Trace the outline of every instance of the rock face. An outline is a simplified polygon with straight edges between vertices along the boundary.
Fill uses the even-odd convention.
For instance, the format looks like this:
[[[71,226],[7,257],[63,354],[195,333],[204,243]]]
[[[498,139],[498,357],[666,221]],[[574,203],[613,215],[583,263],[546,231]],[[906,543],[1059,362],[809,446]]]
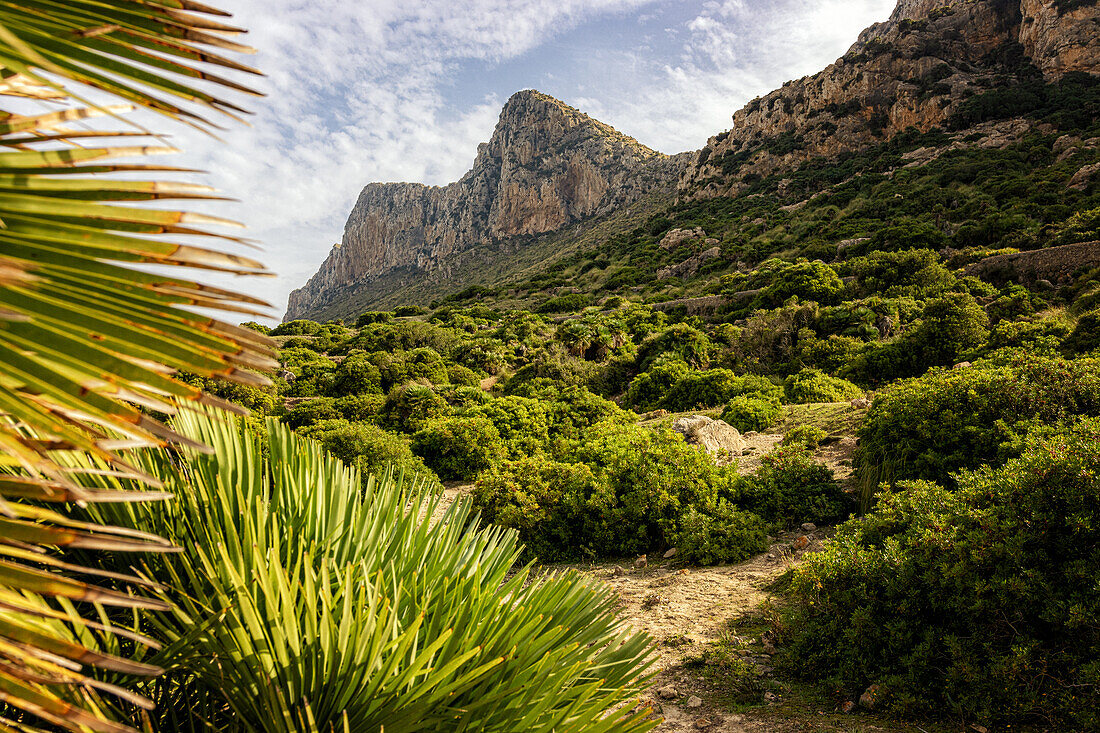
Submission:
[[[701,445],[710,455],[715,455],[721,450],[727,451],[734,456],[740,456],[746,445],[739,431],[727,423],[704,416],[695,415],[677,419],[671,429],[684,435],[687,442],[691,444]]]
[[[360,285],[395,269],[406,268],[429,272],[445,265],[448,257],[478,244],[554,231],[579,220],[604,213],[647,194],[656,184],[675,180],[686,161],[672,159],[643,146],[635,140],[547,95],[531,90],[515,93],[505,105],[490,141],[480,145],[472,169],[457,182],[440,188],[411,183],[372,183],[364,188],[346,223],[342,239],[307,285],[291,294],[285,319],[307,316],[351,285]]]
[[[1100,67],[1100,7],[1095,0],[1074,3],[1061,0],[901,0],[888,21],[868,27],[844,56],[816,75],[789,82],[780,89],[753,101],[733,116],[733,129],[711,138],[685,172],[678,187],[681,198],[703,198],[734,195],[759,177],[795,167],[804,160],[862,149],[911,127],[924,131],[944,123],[970,94],[981,92],[1023,58],[1050,79],[1076,70],[1095,74]]]

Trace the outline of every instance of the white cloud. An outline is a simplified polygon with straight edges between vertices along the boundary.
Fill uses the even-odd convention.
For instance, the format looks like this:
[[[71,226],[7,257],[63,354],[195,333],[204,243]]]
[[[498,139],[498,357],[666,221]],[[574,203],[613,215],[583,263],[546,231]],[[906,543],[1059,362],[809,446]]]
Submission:
[[[664,152],[676,152],[701,147],[709,137],[730,127],[732,114],[752,98],[776,89],[785,81],[817,72],[842,55],[865,27],[888,17],[895,0],[781,0],[765,3],[750,3],[740,0],[704,3],[697,14],[671,33],[686,37],[676,58],[649,59],[647,66],[621,78],[601,96],[584,99],[586,111]]]
[[[635,10],[655,0],[560,0],[551,6],[537,0],[467,0],[459,3],[436,0],[374,0],[365,3],[340,0],[227,0],[223,5],[236,15],[232,21],[251,30],[245,40],[261,51],[252,61],[267,75],[261,80],[238,78],[257,84],[268,96],[252,104],[252,127],[227,131],[224,146],[186,129],[174,139],[200,167],[213,172],[206,180],[242,200],[237,204],[206,206],[204,210],[245,222],[250,236],[266,243],[264,259],[279,276],[277,281],[234,280],[231,286],[264,296],[280,314],[290,290],[301,285],[325,257],[361,187],[371,181],[408,180],[439,184],[458,178],[472,163],[477,143],[488,138],[504,100],[489,95],[455,112],[445,104],[441,86],[458,65],[472,59],[498,63],[526,52],[553,35],[599,15]]]

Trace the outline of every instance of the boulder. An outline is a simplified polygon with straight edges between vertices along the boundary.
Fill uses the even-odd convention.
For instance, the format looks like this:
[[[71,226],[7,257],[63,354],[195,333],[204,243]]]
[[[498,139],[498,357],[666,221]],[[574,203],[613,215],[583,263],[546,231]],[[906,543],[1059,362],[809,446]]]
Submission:
[[[1077,171],[1070,179],[1067,184],[1067,187],[1074,190],[1083,191],[1087,188],[1090,182],[1100,171],[1100,163],[1093,164],[1084,166]]]
[[[865,709],[872,710],[875,708],[877,702],[881,695],[881,687],[877,684],[872,684],[864,691],[859,700],[859,705]]]
[[[738,430],[724,421],[712,419],[706,416],[694,415],[676,420],[673,425],[673,430],[682,433],[689,444],[701,445],[707,452],[713,455],[722,450],[728,451],[731,455],[738,456],[745,450],[746,443]]]
[[[704,230],[700,226],[693,229],[686,229],[674,228],[669,230],[664,236],[659,244],[662,249],[670,249],[677,247],[694,240],[704,240],[707,238]]]

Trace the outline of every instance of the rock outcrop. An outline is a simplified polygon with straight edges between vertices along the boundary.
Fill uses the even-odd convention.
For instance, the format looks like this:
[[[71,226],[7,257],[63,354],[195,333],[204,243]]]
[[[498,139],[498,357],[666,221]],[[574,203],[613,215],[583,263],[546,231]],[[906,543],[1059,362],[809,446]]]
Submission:
[[[818,74],[787,83],[782,88],[751,102],[733,115],[733,129],[711,138],[685,172],[678,189],[682,199],[735,195],[760,177],[795,168],[812,157],[834,157],[868,147],[910,127],[925,131],[944,124],[967,98],[997,83],[1023,63],[1030,63],[1051,80],[1072,71],[1095,73],[1100,69],[1100,6],[1093,0],[901,0],[888,21],[868,27],[844,56]]]
[[[674,422],[672,428],[675,432],[681,433],[689,444],[700,445],[711,455],[716,455],[721,451],[726,451],[732,456],[740,456],[745,448],[746,444],[739,431],[727,423],[704,416],[698,415],[694,415],[686,417],[681,417]]]
[[[504,107],[490,141],[480,145],[472,169],[457,182],[440,188],[412,183],[372,183],[364,188],[346,223],[342,239],[310,281],[290,296],[286,319],[310,315],[352,285],[359,286],[398,268],[430,272],[444,265],[449,257],[479,244],[551,232],[588,217],[599,215],[642,197],[659,184],[675,181],[686,161],[656,153],[635,140],[549,96],[530,90],[514,94]]]

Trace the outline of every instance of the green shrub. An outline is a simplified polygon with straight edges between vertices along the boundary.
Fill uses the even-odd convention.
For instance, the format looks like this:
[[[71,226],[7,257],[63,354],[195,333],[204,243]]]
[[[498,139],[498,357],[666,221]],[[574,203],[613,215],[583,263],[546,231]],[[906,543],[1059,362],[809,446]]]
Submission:
[[[1071,354],[1080,354],[1089,352],[1100,348],[1100,309],[1095,309],[1080,316],[1072,332],[1068,336],[1064,343],[1065,350]]]
[[[966,353],[982,345],[988,334],[988,318],[983,308],[969,294],[953,293],[929,302],[923,309],[919,326],[902,339],[903,347],[913,352],[917,360],[917,373],[931,366],[946,366],[959,362]]]
[[[740,486],[737,503],[745,509],[759,515],[768,522],[784,528],[796,527],[805,522],[820,524],[829,523],[847,516],[853,507],[851,499],[840,489],[830,469],[814,460],[803,444],[789,444],[776,448],[763,457],[761,467],[755,476],[746,477]]]
[[[971,354],[980,352],[988,337],[988,318],[983,308],[968,293],[950,293],[946,296],[928,302],[922,312],[920,323],[894,341],[864,351],[840,374],[866,383],[879,384],[899,378],[921,375],[931,367],[953,365]]]
[[[356,328],[361,328],[365,326],[377,323],[389,323],[393,321],[394,313],[383,311],[368,311],[359,315],[355,323]]]
[[[797,672],[854,695],[871,683],[883,685],[882,705],[900,713],[947,714],[1001,728],[1029,722],[1064,730],[1100,729],[1100,584],[1100,555],[1095,534],[1100,521],[1100,421],[1087,419],[1054,436],[1048,428],[1028,438],[1023,455],[998,468],[961,473],[955,492],[932,483],[910,482],[882,495],[877,506],[866,518],[845,523],[826,551],[812,556],[794,572],[785,622],[790,636],[782,658]]]
[[[758,305],[773,307],[780,305],[793,296],[806,300],[827,304],[835,301],[844,289],[842,280],[834,269],[820,260],[812,261],[801,260],[793,263],[784,263],[769,278],[769,284],[763,288],[758,297]]]
[[[934,372],[922,378],[902,382],[876,397],[859,431],[859,445],[854,456],[858,480],[866,496],[873,492],[880,483],[904,479],[926,479],[951,486],[950,474],[962,468],[974,468],[984,463],[999,463],[1012,456],[1021,437],[1035,421],[1051,423],[1077,415],[1100,415],[1100,359],[1068,360],[1024,352],[1000,363],[992,361],[980,362],[968,368]]]
[[[481,377],[474,371],[460,364],[451,364],[446,367],[447,381],[453,385],[460,386],[479,387],[481,382]]]
[[[1069,324],[1061,320],[1041,320],[1036,322],[1022,321],[1002,321],[992,328],[986,344],[986,352],[992,352],[1007,348],[1024,349],[1035,352],[1045,352],[1049,355],[1055,355],[1064,344],[1072,329]],[[1072,354],[1072,347],[1068,349]]]
[[[649,410],[654,409],[676,383],[689,374],[690,368],[684,361],[674,358],[657,360],[649,370],[638,375],[632,380],[626,394],[626,402],[641,410]]]
[[[313,336],[319,334],[322,329],[322,324],[313,321],[305,320],[293,320],[280,324],[269,333],[273,336]]]
[[[817,368],[829,374],[835,374],[842,368],[851,363],[867,345],[862,339],[832,334],[825,338],[818,338],[812,335],[808,338],[799,338],[798,347],[798,360],[807,366]]]
[[[287,412],[283,420],[289,427],[296,429],[314,424],[324,420],[333,420],[341,417],[340,413],[335,406],[335,399],[330,397],[323,397],[309,400],[298,404]]]
[[[725,407],[721,415],[721,419],[742,432],[761,431],[768,429],[774,424],[782,412],[782,407],[778,400],[755,396],[740,395],[731,399]]]
[[[819,446],[822,440],[828,437],[828,432],[819,427],[811,425],[800,425],[790,430],[785,433],[782,441],[782,445],[801,445],[808,449],[813,449]]]
[[[936,251],[943,249],[950,243],[950,239],[930,222],[923,222],[906,216],[898,224],[878,229],[866,245],[867,251],[885,251],[894,252],[902,250],[915,250],[922,249]]]
[[[726,369],[713,369],[705,371],[686,373],[673,385],[658,403],[659,407],[673,411],[678,411],[719,406],[726,402],[734,396],[743,392],[744,382],[733,371]]]
[[[678,550],[677,557],[691,563],[704,566],[722,563],[740,562],[767,549],[768,543],[764,522],[759,516],[738,509],[724,499],[720,499],[716,506],[709,510],[689,507],[681,519],[680,528],[672,539]]]
[[[491,421],[484,417],[472,416],[454,416],[425,421],[412,438],[412,450],[417,455],[444,480],[472,480],[481,472],[504,460],[505,449],[498,432]]]
[[[355,352],[342,360],[337,366],[335,370],[332,392],[334,396],[365,394],[383,394],[381,371],[370,360],[370,356],[363,352]]]
[[[560,386],[568,386],[579,387],[587,384],[598,371],[598,365],[563,354],[553,354],[543,350],[526,365],[515,372],[505,385],[505,393],[525,396],[522,391],[525,384],[539,380],[548,380]]]
[[[569,387],[541,397],[551,402],[548,413],[552,437],[564,439],[576,439],[587,429],[599,423],[632,424],[638,419],[634,412],[624,410],[614,403],[581,387]]]
[[[550,442],[551,404],[539,400],[514,396],[508,396],[491,400],[470,410],[464,414],[481,416],[490,420],[498,432],[506,447],[510,457],[517,458],[527,455],[531,455],[546,449]]]
[[[847,263],[847,272],[856,277],[859,290],[866,295],[876,294],[891,297],[907,296],[917,298],[926,298],[939,296],[955,284],[956,278],[941,262],[937,253],[927,249],[917,249],[897,252],[873,252],[866,256],[854,259]]]
[[[218,379],[201,377],[193,374],[181,372],[177,375],[179,379],[208,393],[226,400],[247,409],[255,415],[260,416],[275,414],[281,410],[281,404],[273,386],[261,387]]]
[[[386,397],[383,407],[383,413],[389,426],[407,433],[415,432],[424,422],[451,414],[452,408],[442,396],[430,387],[416,384],[408,384],[391,390]]]
[[[429,312],[421,306],[413,305],[402,305],[394,309],[394,316],[399,317],[410,317],[424,315]]]
[[[538,455],[504,463],[483,473],[478,478],[472,496],[486,522],[516,529],[529,557],[545,562],[574,560],[593,550],[587,545],[589,536],[593,534],[592,521],[600,516],[600,501],[607,492],[606,484],[598,480],[590,467],[580,463],[561,463]]]
[[[374,422],[378,420],[385,403],[385,397],[380,394],[357,394],[336,398],[333,404],[340,417],[353,422]]]
[[[589,506],[592,515],[587,526],[587,544],[599,555],[624,555],[669,547],[683,512],[690,506],[714,506],[720,493],[727,491],[736,476],[729,469],[717,467],[706,453],[686,444],[681,436],[666,429],[651,430],[634,424],[624,425],[603,421],[587,431],[574,447],[569,459],[590,465],[609,490],[600,496],[598,504]]]
[[[804,368],[796,374],[789,376],[785,382],[786,395],[789,402],[796,404],[835,402],[847,401],[862,396],[864,391],[856,385],[846,380],[830,376],[820,370],[812,368]]]
[[[347,464],[358,468],[367,473],[382,475],[387,467],[391,465],[411,476],[415,474],[425,478],[429,483],[440,486],[436,475],[411,451],[408,441],[400,436],[394,435],[371,423],[351,422],[345,419],[328,419],[302,428],[299,432],[304,436],[317,440],[327,451]]]
[[[250,329],[264,335],[271,335],[272,329],[267,326],[254,321],[249,321],[240,324],[241,327]]]
[[[580,293],[574,293],[551,298],[545,301],[534,310],[539,313],[547,313],[576,312],[582,310],[593,303],[592,295]]]
[[[639,346],[636,363],[639,371],[647,371],[656,360],[677,358],[694,368],[703,368],[708,363],[713,346],[705,333],[683,322],[672,326],[656,335],[645,339]]]
[[[716,507],[719,496],[731,492],[737,476],[666,429],[652,430],[632,424],[600,423],[585,432],[582,439],[560,449],[554,461],[540,456],[507,463],[480,475],[474,497],[488,520],[518,529],[534,554],[545,560],[575,560],[596,556],[622,556],[670,547],[679,535],[681,519],[689,507]],[[743,531],[752,537],[750,519],[744,518],[740,525],[732,524],[729,532]]]

